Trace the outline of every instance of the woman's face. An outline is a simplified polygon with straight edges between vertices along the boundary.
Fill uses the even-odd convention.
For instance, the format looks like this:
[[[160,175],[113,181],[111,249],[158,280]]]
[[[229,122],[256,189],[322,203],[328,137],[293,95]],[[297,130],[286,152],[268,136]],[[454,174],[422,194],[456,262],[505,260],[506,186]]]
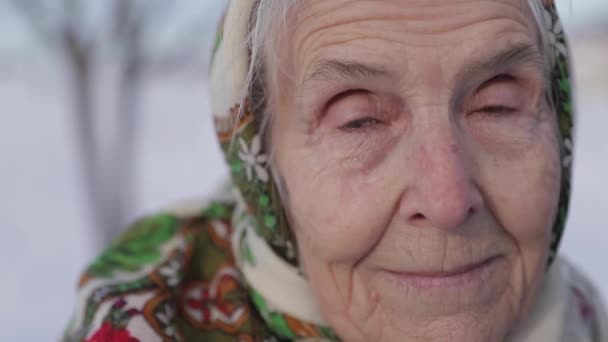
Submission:
[[[275,164],[286,189],[284,199],[305,270],[326,319],[343,339],[350,341],[501,341],[528,309],[543,275],[559,193],[560,165],[555,119],[545,100],[544,59],[540,56],[536,25],[524,0],[441,0],[429,1],[407,0],[308,0],[289,21],[288,37],[279,45],[282,61],[276,69],[287,70],[290,78],[274,73],[279,85],[272,131]]]

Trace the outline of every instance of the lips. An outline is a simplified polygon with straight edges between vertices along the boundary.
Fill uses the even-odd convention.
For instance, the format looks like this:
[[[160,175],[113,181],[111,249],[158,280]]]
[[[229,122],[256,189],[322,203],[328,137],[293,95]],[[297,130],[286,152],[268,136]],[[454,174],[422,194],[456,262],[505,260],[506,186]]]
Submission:
[[[399,272],[389,271],[389,273],[400,281],[412,286],[420,289],[457,287],[464,286],[470,283],[483,280],[502,257],[501,255],[496,255],[480,261],[467,264],[449,270],[405,272]]]

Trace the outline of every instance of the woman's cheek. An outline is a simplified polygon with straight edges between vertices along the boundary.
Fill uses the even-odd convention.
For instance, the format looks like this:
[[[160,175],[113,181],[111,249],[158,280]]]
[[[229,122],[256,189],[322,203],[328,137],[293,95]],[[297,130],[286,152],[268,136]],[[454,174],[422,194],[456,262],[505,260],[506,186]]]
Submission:
[[[296,236],[300,248],[308,251],[315,258],[327,261],[351,264],[368,254],[381,236],[388,225],[388,217],[391,209],[379,206],[378,196],[371,187],[363,187],[356,191],[352,188],[352,184],[341,184],[334,187],[329,191],[323,191],[322,197],[306,206],[297,206],[293,209],[300,214],[294,215]]]
[[[505,141],[500,144],[481,147],[478,155],[481,175],[482,187],[493,213],[508,233],[522,249],[531,248],[539,248],[539,244],[545,244],[551,230],[553,221],[556,216],[560,188],[561,172],[561,166],[559,154],[559,145],[555,125],[549,120],[543,120],[533,124],[534,128],[526,133],[518,133],[522,141]]]
[[[323,259],[348,261],[355,260],[368,253],[387,225],[392,206],[387,199],[387,178],[377,174],[383,169],[376,166],[384,159],[376,155],[382,154],[386,145],[381,142],[367,142],[357,141],[356,144],[367,144],[371,146],[354,146],[348,144],[354,141],[343,141],[335,142],[334,148],[320,145],[316,153],[310,153],[320,158],[313,162],[302,161],[302,165],[299,169],[298,176],[287,179],[290,189],[290,197],[299,199],[290,203],[290,214],[300,248],[308,251]],[[324,166],[316,168],[311,165]],[[349,146],[339,146],[344,143]]]

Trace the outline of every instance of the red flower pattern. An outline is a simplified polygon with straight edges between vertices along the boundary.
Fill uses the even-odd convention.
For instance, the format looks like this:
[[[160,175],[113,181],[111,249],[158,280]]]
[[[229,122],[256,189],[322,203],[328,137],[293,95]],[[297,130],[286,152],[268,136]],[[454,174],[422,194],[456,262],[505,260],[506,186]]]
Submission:
[[[139,339],[132,337],[127,329],[114,327],[110,322],[105,322],[95,334],[85,341],[88,342],[140,342]]]

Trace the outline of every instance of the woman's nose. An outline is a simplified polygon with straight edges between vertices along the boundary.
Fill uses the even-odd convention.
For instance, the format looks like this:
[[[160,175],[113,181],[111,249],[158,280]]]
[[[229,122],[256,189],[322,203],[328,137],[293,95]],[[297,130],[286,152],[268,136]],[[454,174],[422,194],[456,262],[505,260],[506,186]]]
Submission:
[[[415,172],[407,194],[404,194],[403,203],[410,224],[420,227],[434,227],[439,229],[452,230],[462,226],[480,209],[483,203],[482,195],[474,182],[472,161],[457,143],[452,139],[437,139],[437,141],[425,144],[419,146],[415,154]]]

